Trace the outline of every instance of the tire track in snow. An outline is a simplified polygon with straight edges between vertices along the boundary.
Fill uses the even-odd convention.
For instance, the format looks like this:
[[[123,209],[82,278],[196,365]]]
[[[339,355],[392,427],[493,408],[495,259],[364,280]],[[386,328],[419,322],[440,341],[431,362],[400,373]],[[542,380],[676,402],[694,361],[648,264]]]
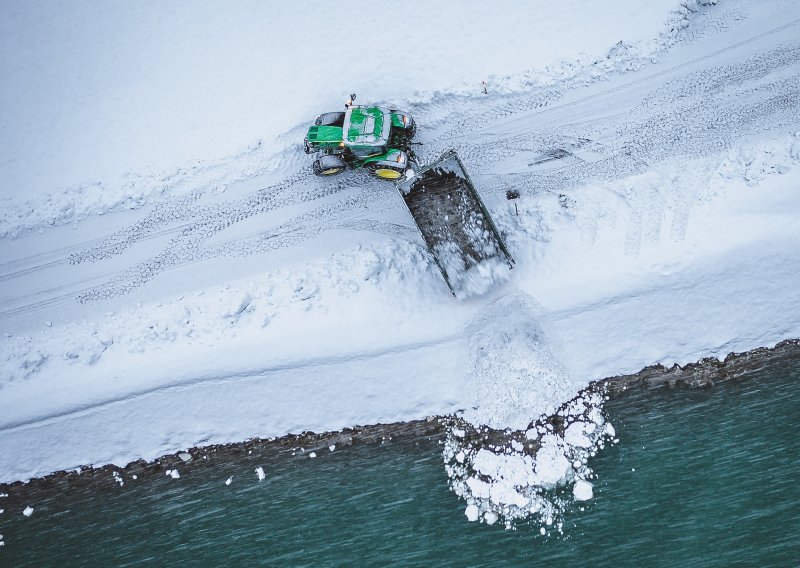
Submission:
[[[497,175],[495,190],[498,194],[507,183],[528,197],[543,191],[560,194],[593,180],[609,181],[645,171],[648,162],[692,151],[709,153],[722,149],[742,132],[737,121],[757,127],[754,116],[760,116],[763,123],[778,112],[795,110],[797,94],[788,81],[768,83],[768,87],[755,87],[749,95],[764,98],[767,88],[783,90],[766,100],[740,104],[730,116],[695,100],[703,92],[725,93],[736,82],[745,79],[763,80],[778,67],[789,68],[797,64],[798,45],[788,45],[750,58],[734,66],[720,66],[671,81],[663,92],[661,86],[619,124],[613,122],[621,117],[603,117],[500,138],[488,132],[475,142],[446,132],[427,142],[423,154],[432,158],[437,148],[456,147],[472,172],[484,171],[511,153],[526,151],[546,152],[599,133],[596,143],[602,149],[597,160],[589,162],[579,160],[561,169],[544,172]],[[305,168],[283,181],[239,200],[214,206],[166,207],[153,212],[145,219],[118,232],[99,244],[70,257],[74,263],[100,260],[118,254],[160,227],[184,219],[193,219],[167,245],[162,253],[112,277],[105,285],[79,295],[81,302],[127,293],[165,270],[218,256],[243,256],[295,245],[321,233],[325,229],[314,223],[314,215],[337,227],[347,226],[340,221],[352,215],[352,209],[365,203],[344,198],[338,208],[326,210],[324,206],[280,226],[278,233],[261,234],[216,245],[206,243],[212,236],[249,217],[294,204],[309,203],[359,186],[363,179],[357,171],[344,180],[320,182]],[[800,23],[796,20],[709,54],[604,91],[600,95],[623,93],[633,88],[772,35]],[[520,106],[490,110],[483,113],[464,112],[466,122],[457,127],[476,130],[505,113],[517,113]],[[539,112],[559,112],[594,100],[598,94],[564,104],[551,106]],[[713,119],[696,120],[704,126],[685,125],[688,112],[699,119],[710,110],[714,110]],[[527,105],[540,105],[542,93],[527,94]],[[722,77],[713,84],[706,79],[713,74]],[[361,227],[387,227],[377,222],[368,225],[362,222]],[[691,137],[691,149],[681,142]],[[645,113],[647,120],[637,117],[636,113]],[[698,84],[698,77],[705,77],[705,83]]]

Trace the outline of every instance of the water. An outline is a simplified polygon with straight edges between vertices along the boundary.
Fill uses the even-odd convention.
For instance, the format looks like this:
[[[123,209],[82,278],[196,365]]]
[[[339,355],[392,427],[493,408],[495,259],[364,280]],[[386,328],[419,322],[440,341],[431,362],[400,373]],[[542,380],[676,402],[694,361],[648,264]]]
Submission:
[[[448,490],[438,440],[426,439],[321,451],[316,459],[283,456],[270,461],[249,459],[182,472],[180,479],[127,480],[124,487],[86,487],[36,500],[31,518],[7,509],[0,517],[5,546],[0,549],[0,566],[187,564],[195,565],[342,566],[494,566],[547,565],[726,566],[741,563],[750,565],[797,566],[800,555],[800,438],[795,429],[800,417],[800,363],[759,372],[746,381],[700,390],[633,392],[608,402],[607,411],[621,442],[602,451],[591,464],[598,476],[593,500],[576,505],[566,513],[564,535],[540,536],[538,524],[520,524],[515,531],[466,521],[463,502]],[[254,468],[263,464],[267,478],[259,483]]]

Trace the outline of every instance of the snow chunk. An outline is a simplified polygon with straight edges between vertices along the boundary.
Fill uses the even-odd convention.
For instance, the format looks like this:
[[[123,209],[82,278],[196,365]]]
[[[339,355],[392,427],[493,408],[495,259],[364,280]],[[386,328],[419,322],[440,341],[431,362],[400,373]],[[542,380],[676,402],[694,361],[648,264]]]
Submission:
[[[576,501],[584,501],[589,500],[593,498],[593,485],[587,481],[583,480],[578,480],[573,487],[573,495]]]
[[[551,420],[551,415],[541,416],[533,425],[524,430],[495,430],[482,425],[475,427],[458,417],[448,432],[444,447],[444,456],[451,489],[467,501],[466,517],[470,520],[477,520],[491,524],[499,520],[511,529],[515,520],[535,516],[541,521],[543,527],[552,527],[560,533],[564,531],[561,516],[570,504],[556,488],[573,483],[574,501],[591,500],[593,473],[587,464],[590,458],[604,446],[613,429],[605,423],[602,407],[605,401],[604,393],[597,389],[582,392],[557,409],[558,421]],[[522,443],[521,439],[529,439],[530,445]],[[466,430],[456,434],[451,430]]]

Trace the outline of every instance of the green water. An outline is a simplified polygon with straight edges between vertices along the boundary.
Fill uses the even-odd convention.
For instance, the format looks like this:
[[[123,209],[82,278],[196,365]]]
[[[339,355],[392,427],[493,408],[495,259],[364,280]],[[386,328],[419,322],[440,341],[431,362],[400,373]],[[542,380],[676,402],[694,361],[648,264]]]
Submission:
[[[39,500],[30,519],[15,510],[0,515],[0,531],[6,543],[0,550],[0,566],[196,565],[337,566],[585,566],[797,566],[800,562],[800,437],[796,431],[800,410],[800,361],[793,366],[756,372],[748,381],[701,390],[633,392],[609,402],[606,408],[621,443],[603,450],[591,463],[598,477],[593,500],[565,513],[565,535],[541,537],[538,524],[522,524],[515,531],[465,521],[463,504],[448,489],[437,440],[426,439],[321,451],[316,459],[285,456],[267,462],[250,459],[182,473],[181,479],[160,478],[126,482],[124,487],[91,487]],[[259,483],[253,468],[262,464],[268,477]]]

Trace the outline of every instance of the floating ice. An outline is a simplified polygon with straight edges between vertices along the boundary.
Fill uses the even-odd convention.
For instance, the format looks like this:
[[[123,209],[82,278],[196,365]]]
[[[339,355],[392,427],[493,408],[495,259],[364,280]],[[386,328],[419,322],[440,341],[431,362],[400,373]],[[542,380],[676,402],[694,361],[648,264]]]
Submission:
[[[23,515],[26,517],[30,517],[33,513],[34,512],[34,508],[30,506],[27,506],[23,511]]]
[[[315,452],[311,452],[309,455],[309,458],[316,458],[317,456]]]
[[[258,479],[259,482],[265,479],[265,474],[264,470],[262,466],[260,466],[255,469]]]
[[[573,495],[576,501],[584,501],[592,499],[593,495],[593,488],[592,484],[584,480],[577,480],[573,488]]]
[[[231,484],[233,477],[234,476],[230,476],[225,482],[226,487],[227,486]]]
[[[177,469],[169,469],[165,471],[166,475],[172,478],[173,479],[179,479],[180,477],[179,473]]]

